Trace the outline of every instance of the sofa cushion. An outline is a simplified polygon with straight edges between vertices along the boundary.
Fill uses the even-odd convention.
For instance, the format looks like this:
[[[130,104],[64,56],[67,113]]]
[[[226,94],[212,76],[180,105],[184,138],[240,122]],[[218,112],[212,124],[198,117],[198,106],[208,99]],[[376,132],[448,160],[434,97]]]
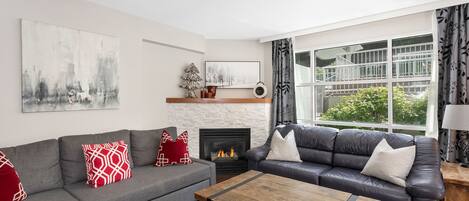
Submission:
[[[5,154],[1,151],[0,152],[0,187],[1,191],[0,196],[0,200],[15,200],[17,201],[26,199],[27,196],[20,181],[19,175],[18,174],[14,168],[14,166],[9,160]]]
[[[192,162],[189,153],[189,146],[188,141],[189,137],[187,131],[185,131],[179,135],[176,139],[173,139],[167,131],[163,131],[162,137],[160,143],[157,156],[155,165],[158,167],[162,167],[166,166],[182,164],[191,164]]]
[[[163,130],[167,130],[173,138],[177,137],[176,127],[168,127],[166,128],[150,130],[132,130],[130,135],[131,141],[131,150],[133,161],[135,166],[140,166],[151,165],[155,164],[156,156],[160,142],[161,137]]]
[[[19,146],[7,148],[1,148],[0,150],[5,153],[13,164],[20,177],[21,182],[27,194],[32,194],[38,192],[62,187],[63,185],[59,160],[59,148],[57,140],[51,139],[52,140],[47,140]]]
[[[86,171],[85,160],[82,148],[82,144],[99,144],[118,141],[118,140],[122,140],[129,146],[129,161],[132,168],[133,164],[131,155],[130,132],[129,130],[121,130],[117,131],[99,134],[80,135],[70,136],[66,136],[59,138],[60,150],[60,156],[64,183],[69,184],[78,182],[86,180]]]
[[[395,185],[379,179],[364,175],[360,174],[361,171],[347,168],[336,167],[320,175],[320,185],[323,186],[352,193],[352,194],[359,195],[381,200],[388,201],[410,201],[411,197],[407,194],[405,188]]]
[[[332,168],[332,167],[327,165],[315,163],[307,162],[297,163],[299,162],[278,161],[274,161],[264,160],[259,163],[259,170],[266,173],[270,173],[302,181],[315,184],[319,184],[319,175],[324,172]]]
[[[372,176],[395,184],[404,187],[406,186],[406,179],[412,167],[415,157],[415,145],[413,146],[405,147],[397,149],[393,149],[384,138],[376,147],[374,151],[361,173],[365,175]]]
[[[412,168],[406,180],[406,189],[409,194],[414,198],[419,198],[422,200],[428,199],[429,200],[442,200],[445,195],[445,187],[442,175],[440,169],[440,164],[441,160],[440,155],[439,142],[433,138],[420,136],[416,136],[415,139],[416,151],[416,155],[414,163]]]
[[[57,188],[59,189],[56,189],[45,191],[39,193],[31,194],[33,195],[28,195],[28,197],[26,201],[79,201],[73,197],[73,196],[62,188]]]
[[[122,180],[130,178],[132,175],[132,173],[129,162],[128,145],[123,142],[125,141],[119,140],[119,141],[110,143],[98,144],[86,144],[82,145],[86,163],[87,173],[87,183],[94,188],[96,188],[112,183],[118,182]]]
[[[289,131],[294,130],[296,143],[299,151],[300,157],[303,161],[316,162],[314,163],[332,164],[332,160],[335,140],[338,132],[338,130],[334,128],[323,127],[307,126],[295,124],[292,124],[281,127],[277,127],[276,130],[279,130],[283,138],[287,135]],[[270,144],[272,137],[271,135],[267,141],[267,144]]]
[[[281,134],[276,130],[273,136],[271,145],[270,150],[266,158],[266,160],[274,160],[285,161],[298,162],[302,162],[302,161],[299,154],[295,139],[294,132],[293,130],[288,133],[285,137],[286,138],[282,138]]]
[[[383,132],[353,129],[344,129],[339,132],[335,143],[334,152],[334,166],[351,168],[359,170],[363,169],[376,146],[382,139],[386,139],[386,140],[392,147],[396,149],[400,148],[414,145],[414,140],[413,136],[402,134],[387,133]]]
[[[202,181],[210,179],[210,171],[209,166],[195,162],[188,165],[184,165],[161,167],[149,166],[137,167],[133,169],[133,177],[130,179],[104,186],[98,189],[91,188],[84,182],[66,185],[64,188],[81,201],[126,201],[130,200],[135,201],[147,201],[164,195]]]

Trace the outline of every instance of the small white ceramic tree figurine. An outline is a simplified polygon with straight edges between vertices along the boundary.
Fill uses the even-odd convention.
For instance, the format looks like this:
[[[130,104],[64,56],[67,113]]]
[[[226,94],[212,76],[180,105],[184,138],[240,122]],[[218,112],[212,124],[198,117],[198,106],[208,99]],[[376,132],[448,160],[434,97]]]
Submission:
[[[199,75],[200,72],[193,62],[184,70],[184,74],[181,77],[182,81],[180,85],[180,87],[186,90],[186,95],[185,93],[186,98],[196,98],[197,96],[195,91],[201,88],[200,80],[201,81],[203,80]]]

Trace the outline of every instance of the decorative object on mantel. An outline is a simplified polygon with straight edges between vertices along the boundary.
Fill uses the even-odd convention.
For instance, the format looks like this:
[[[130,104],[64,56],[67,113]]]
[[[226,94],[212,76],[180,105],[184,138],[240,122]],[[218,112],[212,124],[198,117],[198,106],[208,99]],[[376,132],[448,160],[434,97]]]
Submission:
[[[206,61],[205,66],[205,74],[206,86],[216,86],[219,88],[254,88],[256,84],[260,81],[260,61]]]
[[[465,167],[469,167],[468,159],[469,149],[469,144],[467,140],[461,135],[458,142],[453,142],[454,139],[457,139],[452,135],[456,135],[458,131],[469,131],[469,123],[468,125],[469,117],[469,105],[446,105],[444,116],[442,124],[442,128],[448,129],[448,144],[451,145],[457,146],[461,151],[462,156],[459,156],[461,164],[461,166]],[[454,162],[453,160],[449,162]]]
[[[268,104],[272,102],[272,99],[268,98],[264,98],[260,99],[256,98],[211,98],[213,99],[205,98],[166,98],[166,103],[264,103]]]
[[[119,39],[108,35],[99,34],[22,19],[21,24],[22,52],[22,112],[63,111],[97,109],[114,109],[119,107],[118,67],[119,63]]]
[[[207,86],[207,91],[208,89],[207,93],[207,97],[205,98],[215,98],[216,96],[216,92],[217,86]]]
[[[196,90],[201,88],[200,80],[201,81],[203,80],[202,79],[199,75],[200,72],[193,62],[184,70],[184,74],[181,77],[182,81],[180,85],[180,87],[186,90],[185,97],[188,98],[197,98],[196,91],[195,93]]]
[[[207,98],[208,94],[208,92],[206,88],[202,88],[200,91],[200,98]]]
[[[253,91],[254,96],[257,98],[262,98],[266,97],[267,93],[267,89],[264,83],[262,82],[258,82],[254,88]]]
[[[200,93],[200,95],[201,93],[200,98],[213,98],[211,99],[215,98],[216,94],[216,88],[218,87],[214,86],[208,86],[206,87],[201,89]]]

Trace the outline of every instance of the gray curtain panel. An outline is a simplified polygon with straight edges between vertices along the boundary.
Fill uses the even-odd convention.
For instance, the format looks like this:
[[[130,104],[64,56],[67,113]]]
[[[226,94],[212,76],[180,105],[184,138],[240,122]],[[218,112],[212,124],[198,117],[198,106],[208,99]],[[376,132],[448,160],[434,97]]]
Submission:
[[[445,106],[449,104],[468,104],[467,94],[468,92],[468,78],[467,74],[468,70],[469,52],[469,26],[468,4],[455,6],[436,10],[436,15],[438,23],[438,62],[439,68],[438,99],[438,109],[439,139],[442,159],[453,162],[456,160],[462,162],[466,162],[465,149],[469,143],[467,132],[459,132],[455,135],[448,135],[447,129],[441,129]]]
[[[294,69],[294,56],[292,40],[291,38],[278,40],[272,42],[272,57],[273,79],[272,109],[272,131],[277,125],[297,123],[296,115],[295,94]]]

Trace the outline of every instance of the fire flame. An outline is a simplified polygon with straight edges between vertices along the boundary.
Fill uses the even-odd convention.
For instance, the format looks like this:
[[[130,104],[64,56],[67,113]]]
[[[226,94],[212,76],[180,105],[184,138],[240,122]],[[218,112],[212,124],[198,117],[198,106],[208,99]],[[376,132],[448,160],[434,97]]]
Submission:
[[[217,153],[217,157],[231,157],[231,158],[235,157],[235,152],[233,147],[231,147],[229,153],[224,151],[225,150],[219,150]]]
[[[225,154],[224,150],[219,150],[217,156],[220,157],[224,157],[225,155]]]

